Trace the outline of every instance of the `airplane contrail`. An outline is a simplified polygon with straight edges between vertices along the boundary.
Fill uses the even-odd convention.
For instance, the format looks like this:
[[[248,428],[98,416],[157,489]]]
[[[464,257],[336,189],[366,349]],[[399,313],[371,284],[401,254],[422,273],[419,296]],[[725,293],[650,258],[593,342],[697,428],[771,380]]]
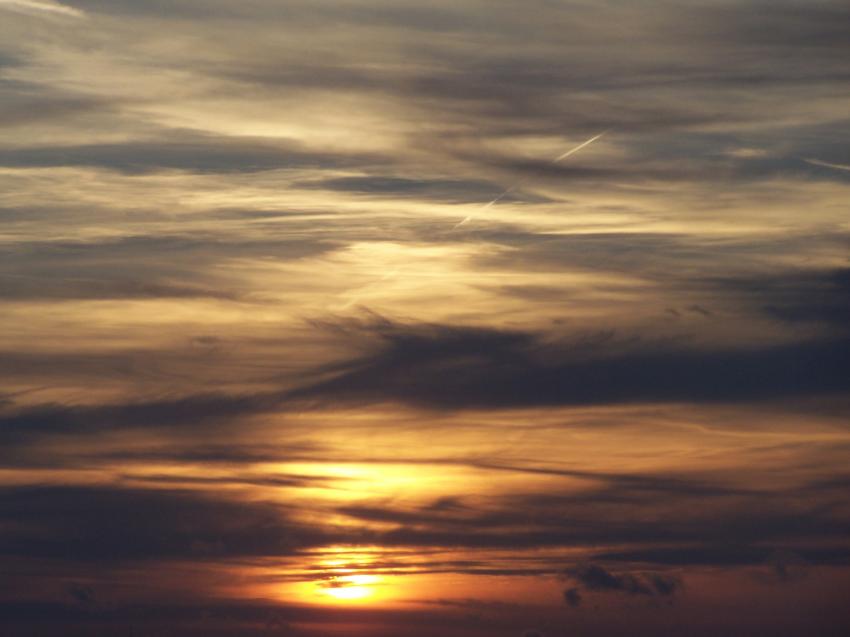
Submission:
[[[480,207],[480,211],[483,211],[493,206],[518,187],[520,186],[517,184],[500,193],[496,198]],[[470,214],[462,220],[453,226],[453,230],[465,224],[474,218],[474,214]]]
[[[575,147],[567,151],[559,156],[553,160],[553,163],[557,163],[575,153],[599,139],[609,132],[606,130],[589,139]]]
[[[581,150],[599,139],[609,132],[609,130],[605,130],[576,146],[572,148],[553,159],[551,163],[555,164]],[[495,198],[482,206],[479,212],[487,209],[494,205],[510,193],[520,187],[522,182],[513,185],[501,193]],[[453,226],[452,231],[467,223],[474,218],[475,214],[471,214]]]
[[[399,268],[393,269],[393,271],[386,273],[375,282],[362,287],[359,291],[354,293],[343,306],[338,309],[346,310],[357,304],[364,295],[366,289],[378,283],[397,276],[400,272]],[[610,131],[606,130],[592,137],[555,158],[550,162],[554,164],[559,162],[596,141]],[[509,194],[519,188],[523,182],[518,182],[502,192],[492,200],[485,204],[479,209],[479,213],[495,205]],[[452,231],[456,229],[472,220],[475,215],[470,214],[452,227]]]
[[[807,158],[802,158],[804,162],[812,165],[830,168],[838,170],[846,171],[850,172],[850,166],[842,164],[831,163],[815,159]]]

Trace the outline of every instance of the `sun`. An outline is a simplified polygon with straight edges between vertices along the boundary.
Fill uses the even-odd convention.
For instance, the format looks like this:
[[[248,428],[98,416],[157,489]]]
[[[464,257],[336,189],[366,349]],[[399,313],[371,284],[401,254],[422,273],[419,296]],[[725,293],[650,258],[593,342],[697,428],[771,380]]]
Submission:
[[[379,577],[372,575],[340,575],[333,578],[318,585],[319,592],[336,600],[341,601],[361,601],[369,599],[375,595],[375,588],[379,581]]]

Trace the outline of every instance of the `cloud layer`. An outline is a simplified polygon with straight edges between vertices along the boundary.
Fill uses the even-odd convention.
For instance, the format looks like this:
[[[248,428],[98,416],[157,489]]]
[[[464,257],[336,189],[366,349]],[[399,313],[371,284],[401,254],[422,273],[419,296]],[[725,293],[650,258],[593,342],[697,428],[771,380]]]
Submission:
[[[435,0],[426,4],[391,0],[154,0],[0,0],[0,591],[0,615],[10,618],[10,636],[123,634],[466,637],[767,634],[784,637],[846,634],[850,363],[850,228],[848,221],[847,5],[837,0],[743,0],[630,3],[617,0]]]

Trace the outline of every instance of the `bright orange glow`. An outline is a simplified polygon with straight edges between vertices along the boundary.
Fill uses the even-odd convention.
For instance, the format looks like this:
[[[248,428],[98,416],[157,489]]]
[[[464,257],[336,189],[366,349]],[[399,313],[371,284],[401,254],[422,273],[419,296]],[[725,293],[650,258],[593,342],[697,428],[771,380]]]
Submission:
[[[375,594],[375,585],[379,583],[379,577],[372,575],[345,575],[336,577],[329,581],[321,583],[318,587],[319,592],[336,600],[345,601],[357,601],[372,598]]]

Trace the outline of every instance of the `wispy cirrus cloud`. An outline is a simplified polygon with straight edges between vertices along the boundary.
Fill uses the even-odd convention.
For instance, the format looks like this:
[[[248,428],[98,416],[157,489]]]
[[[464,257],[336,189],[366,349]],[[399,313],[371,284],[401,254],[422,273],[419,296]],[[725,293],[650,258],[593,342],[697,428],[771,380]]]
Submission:
[[[675,628],[694,637],[761,632],[784,636],[846,634],[848,394],[850,374],[846,210],[848,8],[842,0],[749,0],[665,2],[434,0],[426,4],[378,0],[0,0],[0,310],[0,464],[0,614],[14,622],[9,635],[132,632],[246,637],[275,632],[311,637],[342,631],[410,637],[515,637],[523,634],[658,635]],[[421,603],[417,611],[310,608],[300,602],[336,603],[325,593],[337,567],[385,578],[371,602]],[[452,224],[478,214],[486,204],[488,220],[452,233]],[[667,605],[679,592],[679,578],[688,583],[687,604]]]
[[[8,9],[8,10],[34,14],[43,14],[81,18],[85,16],[84,12],[76,8],[51,0],[0,0],[0,9]]]

